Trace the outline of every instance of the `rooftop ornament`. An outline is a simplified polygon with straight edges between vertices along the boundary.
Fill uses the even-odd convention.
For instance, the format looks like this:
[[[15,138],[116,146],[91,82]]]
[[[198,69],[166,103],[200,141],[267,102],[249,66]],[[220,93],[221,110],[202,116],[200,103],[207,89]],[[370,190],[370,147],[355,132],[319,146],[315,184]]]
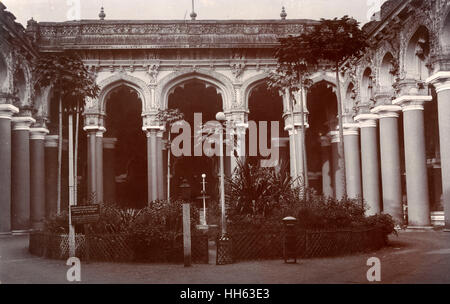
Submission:
[[[282,10],[280,14],[280,16],[282,20],[286,20],[287,14],[284,6],[283,5]]]
[[[104,13],[104,9],[102,6],[100,12],[98,16],[99,16],[100,20],[104,20],[106,16],[105,11]]]
[[[192,0],[192,11],[190,15],[192,21],[195,21],[197,16],[196,12],[195,14],[194,5],[194,0]]]

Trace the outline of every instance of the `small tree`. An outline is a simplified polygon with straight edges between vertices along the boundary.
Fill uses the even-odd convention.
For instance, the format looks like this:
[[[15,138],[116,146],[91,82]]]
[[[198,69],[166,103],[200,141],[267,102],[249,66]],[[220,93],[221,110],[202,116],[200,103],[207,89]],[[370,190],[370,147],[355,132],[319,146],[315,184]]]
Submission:
[[[81,110],[84,106],[84,102],[85,98],[96,98],[99,92],[99,88],[91,74],[89,73],[82,60],[78,55],[65,53],[61,54],[46,54],[39,57],[34,65],[34,72],[36,79],[35,85],[42,87],[50,87],[54,89],[58,97],[59,117],[58,165],[57,205],[59,214],[61,207],[61,174],[62,152],[62,116],[63,112],[68,112],[69,132],[69,142],[73,144],[73,114],[76,113],[75,150],[75,172],[69,172],[69,181],[76,179],[78,151],[79,115]],[[76,204],[76,182],[75,185],[69,185],[71,192],[69,196],[71,200],[70,204]],[[70,162],[74,159],[73,155],[73,151],[69,151],[69,156]],[[73,166],[72,162],[69,167]]]
[[[162,110],[157,114],[157,120],[165,125],[168,132],[167,151],[167,200],[170,204],[170,193],[171,171],[171,130],[172,126],[178,122],[182,121],[184,118],[184,114],[178,109],[168,109]]]
[[[323,19],[318,23],[313,25],[298,36],[290,36],[286,38],[279,38],[280,45],[277,49],[275,55],[278,60],[279,68],[278,73],[281,72],[281,77],[275,77],[274,83],[277,85],[283,84],[290,89],[296,84],[292,80],[301,84],[307,71],[315,67],[319,64],[325,65],[330,63],[336,74],[336,92],[338,105],[339,134],[340,140],[338,147],[340,155],[344,154],[342,101],[339,76],[340,68],[347,60],[360,56],[367,45],[365,36],[363,32],[359,27],[359,23],[353,19],[346,16],[339,19],[335,18],[331,20]],[[344,194],[345,192],[345,162],[342,158],[342,164],[344,175]]]

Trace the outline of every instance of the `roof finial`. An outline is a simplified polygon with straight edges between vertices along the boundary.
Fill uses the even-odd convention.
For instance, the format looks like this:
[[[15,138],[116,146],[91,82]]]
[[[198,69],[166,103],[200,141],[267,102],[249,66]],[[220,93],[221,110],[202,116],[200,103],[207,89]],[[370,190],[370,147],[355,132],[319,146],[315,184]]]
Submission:
[[[194,0],[192,0],[192,11],[190,15],[191,19],[192,20],[196,20],[197,14],[195,13],[194,6]]]
[[[104,7],[102,5],[99,15],[100,20],[104,20],[106,16],[106,15],[104,11]]]
[[[287,15],[286,11],[284,6],[283,5],[282,10],[280,14],[281,19],[284,20],[286,19]]]

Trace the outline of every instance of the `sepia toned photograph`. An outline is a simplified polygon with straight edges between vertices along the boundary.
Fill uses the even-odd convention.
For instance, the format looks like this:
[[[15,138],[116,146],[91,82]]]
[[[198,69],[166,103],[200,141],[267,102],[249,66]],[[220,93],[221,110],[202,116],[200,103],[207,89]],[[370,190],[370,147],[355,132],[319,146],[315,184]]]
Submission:
[[[297,294],[296,285],[450,284],[450,0],[0,0],[0,286],[19,284],[148,284],[169,285],[167,303],[237,303],[243,300],[274,304],[280,295]]]

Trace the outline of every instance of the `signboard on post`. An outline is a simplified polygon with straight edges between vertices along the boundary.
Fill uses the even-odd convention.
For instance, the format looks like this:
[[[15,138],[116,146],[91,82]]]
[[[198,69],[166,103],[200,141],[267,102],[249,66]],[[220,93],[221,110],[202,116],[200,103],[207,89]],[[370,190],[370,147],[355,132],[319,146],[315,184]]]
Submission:
[[[74,225],[89,224],[94,223],[98,221],[100,216],[100,209],[98,204],[93,204],[93,205],[71,206],[70,205],[71,219],[71,223]]]

